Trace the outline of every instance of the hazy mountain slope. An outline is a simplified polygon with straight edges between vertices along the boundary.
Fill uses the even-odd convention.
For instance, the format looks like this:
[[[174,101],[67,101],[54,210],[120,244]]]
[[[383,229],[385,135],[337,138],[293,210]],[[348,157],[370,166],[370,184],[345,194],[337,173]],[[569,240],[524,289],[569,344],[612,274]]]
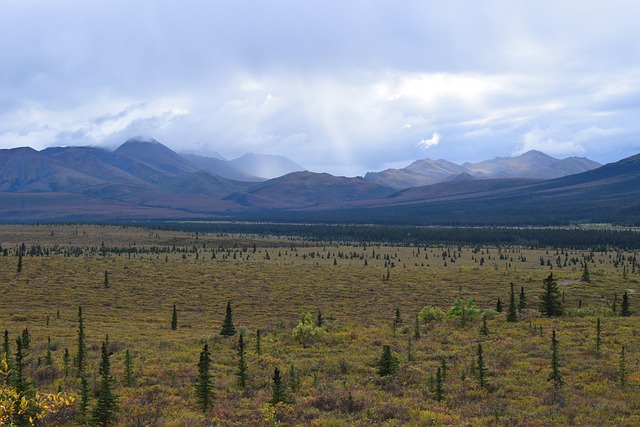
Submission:
[[[231,163],[246,174],[270,179],[279,177],[293,172],[304,171],[304,168],[287,158],[282,156],[272,155],[265,155],[249,153],[231,161]]]
[[[234,164],[226,160],[222,159],[191,154],[185,154],[182,156],[200,170],[206,171],[228,179],[242,181],[255,182],[262,181],[265,179],[248,174],[244,172]]]
[[[0,150],[0,191],[13,192],[36,192],[81,190],[89,186],[102,184],[102,180],[73,169],[58,161],[30,148],[16,148],[18,149]]]

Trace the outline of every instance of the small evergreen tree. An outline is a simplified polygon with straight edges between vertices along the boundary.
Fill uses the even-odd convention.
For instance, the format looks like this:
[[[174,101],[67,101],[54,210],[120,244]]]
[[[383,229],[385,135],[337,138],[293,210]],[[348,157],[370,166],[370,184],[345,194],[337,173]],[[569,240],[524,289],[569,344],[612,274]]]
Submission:
[[[67,347],[65,350],[63,356],[63,365],[64,375],[66,378],[69,374],[70,364],[70,355]]]
[[[292,363],[290,367],[288,375],[289,389],[290,387],[291,392],[295,393],[300,391],[300,381],[299,372]]]
[[[80,378],[79,402],[78,409],[78,413],[76,419],[81,425],[85,425],[87,423],[89,402],[89,390],[88,383],[83,372]]]
[[[47,351],[45,357],[45,365],[48,366],[52,366],[53,364],[53,359],[51,351],[51,343],[50,336],[48,336],[47,339]]]
[[[25,363],[24,359],[26,356],[24,349],[22,337],[17,337],[16,340],[15,366],[14,366],[12,382],[17,393],[21,396],[25,396],[29,390],[29,383],[26,378],[24,374]]]
[[[416,314],[414,324],[414,332],[413,336],[414,340],[416,340],[420,339],[421,335],[420,330],[420,321],[419,316],[420,315]]]
[[[262,352],[261,347],[261,332],[259,328],[256,333],[256,354],[259,356],[261,356]]]
[[[107,272],[105,269],[104,273],[104,277],[103,286],[104,288],[108,288],[109,286],[108,270]]]
[[[557,317],[563,315],[563,309],[559,297],[559,292],[557,284],[553,277],[553,273],[550,273],[548,277],[543,282],[543,291],[540,296],[539,309],[542,314],[548,317]]]
[[[25,328],[22,333],[22,342],[23,350],[27,353],[30,349],[30,334],[28,328]]]
[[[597,318],[596,331],[596,356],[600,356],[601,336],[601,322],[600,317]]]
[[[246,354],[245,350],[243,334],[240,334],[239,338],[238,353],[238,369],[236,375],[238,379],[238,386],[242,389],[246,388],[246,384],[248,375],[247,371],[248,367],[245,358]]]
[[[483,321],[482,326],[480,330],[480,334],[484,336],[488,336],[489,335],[489,331],[487,323],[487,317],[485,312],[483,315]]]
[[[381,376],[386,376],[396,374],[399,368],[398,359],[392,354],[391,350],[390,345],[383,345],[383,352],[379,360],[377,365],[378,369],[378,374]]]
[[[581,278],[582,283],[583,282],[590,282],[590,276],[588,266],[586,262],[585,261]]]
[[[278,367],[274,367],[274,372],[272,378],[272,397],[270,403],[275,406],[280,402],[286,403],[287,401],[286,390],[282,382],[282,379],[280,371]]]
[[[177,330],[178,322],[176,305],[174,303],[173,305],[172,317],[171,324],[171,330]]]
[[[82,310],[79,306],[78,315],[77,352],[75,361],[76,373],[78,377],[83,377],[85,372],[86,362],[86,338],[84,330],[84,323]]]
[[[434,395],[435,399],[439,402],[443,400],[444,398],[444,380],[442,375],[442,371],[441,367],[438,367],[436,371],[436,375],[434,385]]]
[[[397,327],[403,323],[403,320],[401,316],[400,309],[397,307],[396,306],[395,313],[394,322]]]
[[[18,259],[17,272],[20,273],[21,273],[23,266],[23,254],[21,249],[19,249]]]
[[[510,298],[508,311],[506,319],[509,322],[516,322],[517,320],[517,310],[515,300],[515,296],[514,285],[512,282],[510,285]]]
[[[125,386],[130,387],[133,383],[133,361],[129,349],[125,350],[124,365],[124,382]]]
[[[118,409],[117,402],[117,397],[114,393],[114,380],[110,373],[110,364],[108,346],[108,338],[106,338],[101,347],[101,360],[99,368],[100,383],[96,399],[96,405],[93,410],[92,417],[93,423],[98,426],[105,427],[113,424],[115,413]]]
[[[484,361],[482,344],[478,342],[477,351],[477,356],[475,369],[478,382],[481,388],[485,388],[487,386],[486,382],[486,378],[488,371],[488,369]]]
[[[223,324],[220,333],[220,335],[228,337],[232,336],[236,334],[236,330],[233,323],[233,319],[231,306],[229,301],[226,308],[226,312]]]
[[[499,296],[496,303],[496,312],[501,313],[503,311],[501,298]]]
[[[519,296],[518,308],[520,312],[521,312],[527,308],[527,299],[525,294],[524,287],[521,287],[520,293]]]
[[[323,318],[322,313],[319,309],[318,312],[315,323],[317,327],[321,327],[323,326],[325,322]]]
[[[620,312],[620,316],[625,317],[627,317],[631,315],[631,313],[629,309],[629,300],[628,293],[625,291],[622,298],[621,308]]]
[[[213,390],[213,386],[210,372],[211,360],[208,344],[205,343],[202,351],[200,354],[198,365],[198,374],[195,387],[196,389],[196,397],[200,408],[205,414],[213,404],[215,397]]]
[[[625,348],[624,344],[621,348],[620,356],[619,361],[619,370],[618,375],[620,383],[620,387],[625,390],[627,379],[626,359],[625,354]]]
[[[553,330],[552,335],[551,348],[552,352],[551,365],[551,372],[549,376],[548,375],[548,380],[553,382],[553,387],[554,391],[559,390],[564,383],[563,377],[559,369],[558,344],[556,337],[556,332],[557,331]]]

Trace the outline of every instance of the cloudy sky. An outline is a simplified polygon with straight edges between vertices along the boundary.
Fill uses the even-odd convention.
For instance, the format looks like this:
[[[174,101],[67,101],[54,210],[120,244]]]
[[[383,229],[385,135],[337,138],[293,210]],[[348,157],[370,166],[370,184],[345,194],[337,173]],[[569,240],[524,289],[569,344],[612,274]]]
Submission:
[[[31,146],[37,149],[55,145],[90,145],[114,148],[132,136],[152,136],[173,149],[204,154],[217,152],[229,160],[248,152],[285,155],[310,170],[360,176],[366,171],[405,166],[419,158],[447,159],[459,163],[520,154],[534,148],[556,157],[585,156],[604,164],[640,152],[640,2],[634,0],[440,1],[325,0],[321,2],[234,0],[217,1],[107,0],[86,1],[0,0],[0,148]]]

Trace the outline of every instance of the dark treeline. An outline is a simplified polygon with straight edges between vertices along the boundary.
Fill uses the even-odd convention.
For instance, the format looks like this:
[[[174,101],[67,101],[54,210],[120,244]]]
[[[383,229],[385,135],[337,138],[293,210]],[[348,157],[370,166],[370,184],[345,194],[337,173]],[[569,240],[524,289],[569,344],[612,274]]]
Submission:
[[[561,247],[579,249],[605,250],[609,248],[617,248],[630,250],[640,248],[640,233],[632,230],[550,228],[463,227],[426,227],[404,226],[361,225],[291,224],[260,223],[204,222],[146,222],[140,223],[122,224],[164,230],[211,233],[250,234],[264,236],[293,236],[306,239],[331,242],[368,242],[407,245],[436,245],[457,244],[536,247]]]

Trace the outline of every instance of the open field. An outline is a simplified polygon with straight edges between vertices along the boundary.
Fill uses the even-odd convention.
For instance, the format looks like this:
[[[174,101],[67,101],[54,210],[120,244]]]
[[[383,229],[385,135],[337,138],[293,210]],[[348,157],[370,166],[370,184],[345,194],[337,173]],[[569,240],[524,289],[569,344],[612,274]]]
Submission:
[[[299,372],[300,388],[289,392],[289,403],[276,405],[275,416],[282,425],[352,426],[503,425],[640,425],[640,346],[636,314],[640,313],[640,271],[635,252],[594,252],[562,248],[381,246],[369,245],[340,246],[288,238],[175,232],[92,225],[43,225],[35,226],[0,226],[0,244],[6,255],[0,257],[0,328],[15,337],[28,327],[31,339],[27,373],[41,391],[78,393],[78,379],[63,374],[63,349],[74,355],[77,347],[78,307],[82,307],[89,351],[89,385],[97,391],[100,345],[108,333],[118,406],[117,425],[182,426],[202,425],[239,426],[277,425],[266,404],[271,398],[273,368],[280,368],[287,384],[291,365]],[[415,337],[414,319],[423,306],[436,306],[447,312],[457,298],[472,299],[482,311],[487,309],[489,336],[480,335],[480,316],[463,325],[456,318],[419,324],[420,338]],[[210,345],[216,402],[206,415],[199,410],[194,392],[199,354],[205,341]],[[244,391],[237,385],[238,335],[226,339],[219,334],[229,300],[236,328],[243,330],[247,346],[248,382]],[[543,281],[552,272],[558,283],[566,314],[558,318],[543,318],[536,308]],[[325,320],[323,338],[301,345],[291,334],[302,313],[311,313],[314,319],[320,310]],[[518,293],[523,287],[529,303],[515,323],[505,321],[511,281]],[[565,384],[556,392],[547,378],[551,372],[551,330],[556,330],[559,346],[559,361]],[[397,375],[378,376],[376,364],[386,343],[400,361]],[[486,387],[481,387],[474,375],[478,342],[482,343],[488,374]],[[444,399],[436,401],[431,380],[445,361]],[[125,350],[133,356],[134,384],[127,387],[123,381]],[[619,309],[624,292],[629,295],[631,317],[614,316],[613,305]],[[602,326],[600,352],[596,351],[596,323],[599,316]],[[178,315],[178,330],[170,330],[173,304]],[[256,355],[256,331],[261,330],[262,355]],[[48,346],[52,350],[53,367],[43,366]],[[25,244],[21,273],[17,271],[19,247]],[[584,262],[588,266],[591,282],[581,281]],[[620,379],[622,345],[625,349],[623,388]],[[493,312],[500,297],[505,312]],[[394,327],[396,308],[404,321]],[[103,286],[107,271],[109,287]]]

